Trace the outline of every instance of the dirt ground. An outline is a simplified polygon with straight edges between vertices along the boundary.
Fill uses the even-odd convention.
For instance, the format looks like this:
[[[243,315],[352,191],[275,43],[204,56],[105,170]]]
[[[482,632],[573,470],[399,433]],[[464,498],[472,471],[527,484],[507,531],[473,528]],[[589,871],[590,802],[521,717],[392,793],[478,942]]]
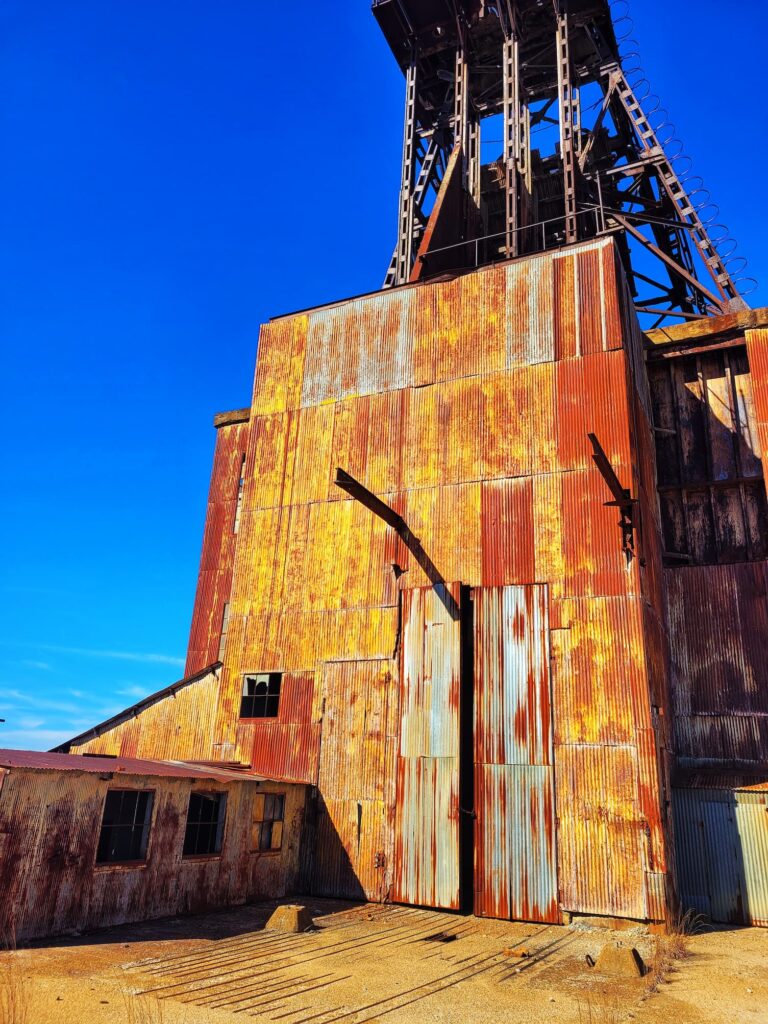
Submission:
[[[3,1024],[228,1024],[248,1018],[287,1024],[408,1024],[534,1024],[538,1022],[720,1024],[768,1021],[768,930],[748,929],[711,930],[688,938],[684,958],[654,955],[657,940],[640,932],[617,932],[585,927],[550,927],[491,921],[413,909],[307,899],[318,929],[299,935],[281,935],[263,930],[274,903],[220,913],[119,928],[0,955],[0,1019]],[[602,975],[591,964],[606,943],[634,945],[652,968],[644,978],[621,978]],[[522,946],[529,955],[521,958],[509,954]]]

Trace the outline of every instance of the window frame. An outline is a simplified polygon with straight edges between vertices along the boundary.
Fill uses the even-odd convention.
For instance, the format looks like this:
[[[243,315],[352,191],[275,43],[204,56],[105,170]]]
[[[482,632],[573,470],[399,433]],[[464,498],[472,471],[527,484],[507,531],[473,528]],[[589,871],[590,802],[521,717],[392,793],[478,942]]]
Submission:
[[[277,792],[262,791],[255,794],[251,818],[250,853],[257,855],[281,855],[283,850],[283,841],[285,834],[285,815],[287,804],[287,790]],[[267,802],[280,800],[281,817],[266,818]],[[269,825],[270,846],[266,848],[261,847],[262,837],[264,833],[263,825]],[[280,824],[280,841],[278,846],[272,846],[275,822]],[[257,818],[257,808],[261,800],[262,807],[262,817]],[[258,844],[253,841],[257,828],[259,836]]]
[[[228,819],[228,790],[192,789],[189,794],[182,846],[181,856],[183,861],[206,860],[217,859],[222,857],[225,845]],[[192,801],[195,797],[216,797],[219,802],[219,812],[216,824],[216,837],[215,841],[217,848],[212,851],[190,853],[186,852],[188,832],[191,824],[199,829],[202,826],[210,826],[214,823],[198,820],[193,823],[190,822],[190,812]]]
[[[156,788],[152,787],[132,786],[109,786],[106,790],[101,810],[101,822],[98,832],[93,865],[95,870],[106,870],[122,867],[137,869],[145,868],[150,861],[156,814]],[[119,859],[99,860],[99,851],[105,826],[104,822],[109,796],[113,793],[128,793],[140,795],[146,793],[149,798],[145,821],[142,827],[143,836],[141,842],[143,849],[143,855],[137,859]],[[139,827],[134,824],[133,829]]]
[[[278,671],[260,671],[243,673],[242,680],[239,715],[239,721],[248,723],[265,722],[278,722],[280,718],[280,710],[285,672]],[[248,696],[244,693],[248,680],[255,679],[261,676],[268,676],[267,693],[262,697],[258,695]],[[258,715],[253,713],[256,708],[255,701],[260,698],[266,702],[276,699],[276,711],[274,715],[268,714]],[[251,714],[244,714],[245,701],[251,701]],[[270,692],[269,688],[276,678],[278,688],[276,694]]]

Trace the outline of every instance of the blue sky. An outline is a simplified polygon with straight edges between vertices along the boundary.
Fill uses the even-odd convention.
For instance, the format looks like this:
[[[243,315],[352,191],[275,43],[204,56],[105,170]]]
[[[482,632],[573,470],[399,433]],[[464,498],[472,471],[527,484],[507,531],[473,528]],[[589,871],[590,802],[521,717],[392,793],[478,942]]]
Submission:
[[[181,676],[195,586],[214,436],[212,415],[248,404],[259,323],[274,314],[379,287],[395,237],[403,83],[364,0],[269,5],[258,0],[137,0],[105,4],[104,0],[5,0],[0,11],[0,196],[0,336],[3,345],[2,552],[0,586],[0,746],[47,748]],[[752,304],[768,305],[768,261],[763,240],[766,218],[766,123],[760,107],[762,4],[732,4],[725,19],[715,0],[691,3],[633,0],[633,15],[647,73],[673,115],[680,135],[761,284]]]

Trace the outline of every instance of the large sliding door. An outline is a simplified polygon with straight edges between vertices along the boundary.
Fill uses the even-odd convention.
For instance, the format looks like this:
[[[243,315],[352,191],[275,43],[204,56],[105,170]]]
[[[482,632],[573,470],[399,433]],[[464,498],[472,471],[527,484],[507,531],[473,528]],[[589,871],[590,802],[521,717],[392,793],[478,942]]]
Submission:
[[[402,652],[395,840],[394,901],[403,903],[451,909],[459,909],[459,792],[461,652],[460,587],[456,585],[402,591]]]
[[[475,913],[481,916],[556,923],[559,917],[556,863],[551,696],[548,631],[548,587],[534,585],[476,589],[474,593],[474,676],[475,828]]]

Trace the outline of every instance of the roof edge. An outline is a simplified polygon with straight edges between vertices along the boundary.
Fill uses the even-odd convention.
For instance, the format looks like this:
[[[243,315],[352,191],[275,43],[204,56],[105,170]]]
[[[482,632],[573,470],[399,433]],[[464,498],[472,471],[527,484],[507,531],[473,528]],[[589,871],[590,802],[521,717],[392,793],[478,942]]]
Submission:
[[[50,753],[69,754],[71,747],[95,738],[120,724],[128,718],[133,717],[147,708],[187,686],[200,681],[209,675],[221,669],[223,663],[218,661],[190,676],[182,679],[146,697],[106,720],[97,724],[90,729],[51,749]]]
[[[248,422],[250,418],[250,407],[241,409],[217,413],[213,418],[213,424],[216,429],[240,423]]]

